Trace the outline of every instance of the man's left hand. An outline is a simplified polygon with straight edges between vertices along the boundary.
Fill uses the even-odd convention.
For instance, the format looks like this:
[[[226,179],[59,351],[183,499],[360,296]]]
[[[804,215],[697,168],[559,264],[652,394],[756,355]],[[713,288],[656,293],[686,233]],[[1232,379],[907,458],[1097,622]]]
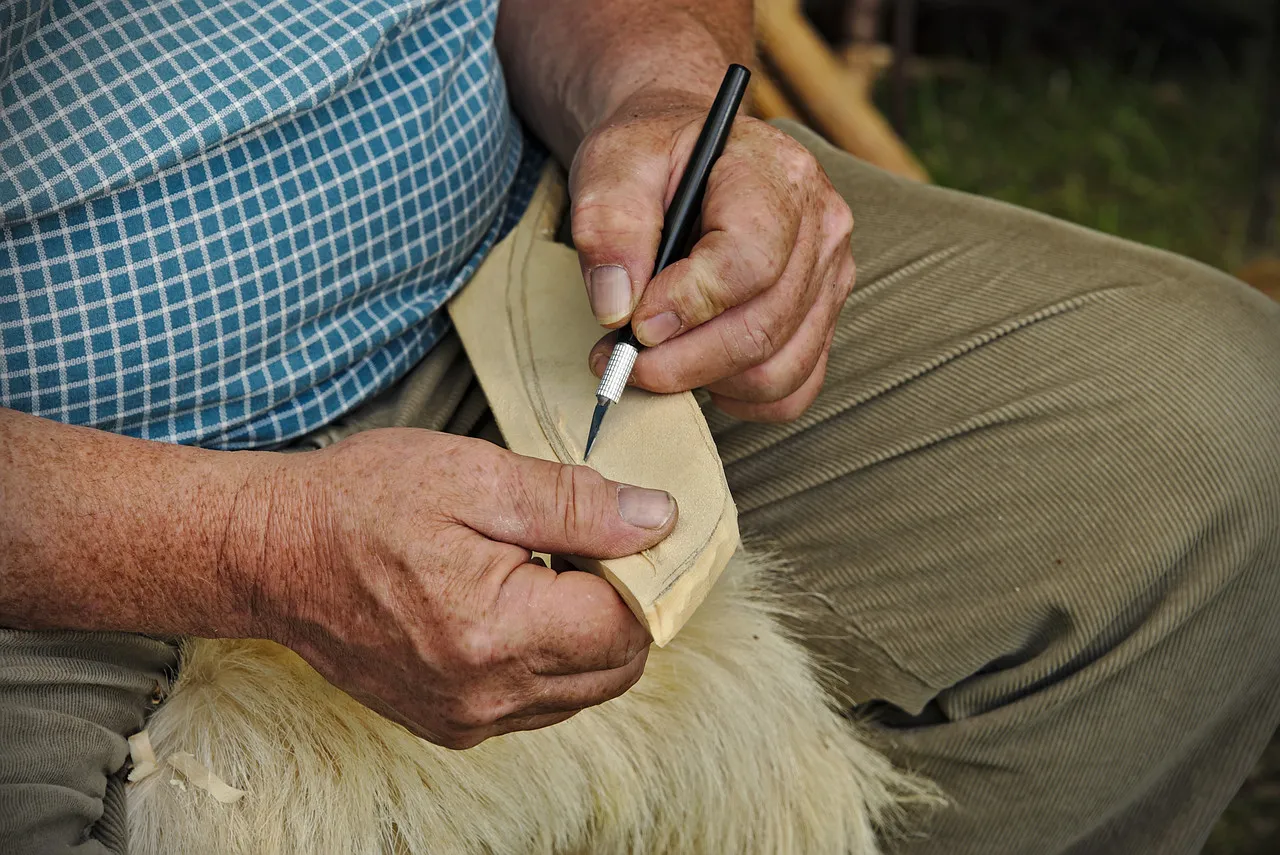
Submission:
[[[586,137],[574,157],[570,177],[572,236],[580,257],[593,311],[604,326],[616,329],[630,320],[637,336],[646,347],[635,364],[631,384],[656,392],[677,392],[705,386],[721,410],[743,419],[784,422],[796,418],[813,402],[821,386],[837,318],[853,286],[855,271],[850,245],[852,214],[812,155],[792,138],[763,122],[740,115],[722,155],[712,171],[703,205],[700,236],[690,255],[652,276],[664,215],[706,117],[709,104],[687,93],[668,91],[635,96]],[[601,375],[615,335],[609,334],[590,353],[592,371]]]

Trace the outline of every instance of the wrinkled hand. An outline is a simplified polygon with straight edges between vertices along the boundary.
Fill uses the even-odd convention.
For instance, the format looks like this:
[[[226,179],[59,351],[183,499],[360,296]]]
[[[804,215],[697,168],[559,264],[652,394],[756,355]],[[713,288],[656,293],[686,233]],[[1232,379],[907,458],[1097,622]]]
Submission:
[[[850,245],[852,214],[808,150],[768,124],[740,115],[724,151],[712,171],[702,211],[701,236],[689,256],[650,279],[667,206],[697,138],[710,104],[688,96],[670,92],[634,97],[586,138],[576,153],[570,175],[572,234],[581,261],[593,310],[601,324],[615,329],[630,320],[637,336],[647,347],[636,362],[631,383],[656,392],[675,392],[706,386],[721,409],[739,418],[782,422],[796,418],[813,402],[821,386],[838,314],[853,286],[855,270]],[[592,371],[601,375],[612,343],[610,334],[590,354]]]
[[[641,677],[650,638],[611,586],[597,576],[575,571],[560,573],[532,561],[530,550],[604,558],[634,554],[662,540],[675,525],[676,506],[669,494],[611,483],[592,470],[522,457],[480,440],[410,429],[385,429],[358,434],[325,450],[288,456],[276,479],[272,530],[289,533],[263,550],[277,559],[259,576],[257,628],[296,651],[337,687],[424,738],[447,747],[465,749],[499,733],[544,727],[623,693]]]

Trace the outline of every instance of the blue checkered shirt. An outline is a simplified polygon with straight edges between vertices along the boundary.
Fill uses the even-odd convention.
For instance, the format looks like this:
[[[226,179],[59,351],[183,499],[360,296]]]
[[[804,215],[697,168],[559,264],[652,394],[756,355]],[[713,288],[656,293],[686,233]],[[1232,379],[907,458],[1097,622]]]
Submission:
[[[493,41],[496,0],[0,0],[0,405],[45,417],[150,439],[227,448],[274,446],[331,421],[395,382],[448,330],[443,305],[526,205],[541,154],[525,143],[509,107]]]

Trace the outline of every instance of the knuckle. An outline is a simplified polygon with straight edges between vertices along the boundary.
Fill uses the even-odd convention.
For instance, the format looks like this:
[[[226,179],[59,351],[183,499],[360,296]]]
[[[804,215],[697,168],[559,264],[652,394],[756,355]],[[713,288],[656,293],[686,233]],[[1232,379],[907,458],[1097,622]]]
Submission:
[[[440,479],[441,489],[448,491],[448,498],[453,501],[470,505],[483,497],[495,495],[507,482],[511,470],[509,452],[493,444],[483,442],[443,446],[437,456],[447,476]]]
[[[763,242],[751,269],[757,271],[757,284],[767,287],[778,283],[783,276],[796,245],[796,241],[788,239],[786,235],[775,229],[773,236],[773,245],[766,250]]]
[[[848,271],[840,276],[835,284],[836,297],[833,314],[837,321],[845,304],[851,296],[855,286],[856,272],[851,266]]]
[[[852,235],[854,224],[853,214],[847,203],[840,196],[835,196],[833,204],[828,207],[825,217],[826,221],[825,225],[828,233],[836,236],[842,244],[847,243]]]
[[[748,370],[743,376],[743,380],[754,400],[764,403],[779,401],[794,393],[803,383],[806,378],[802,366],[784,362],[779,359],[771,359]]]
[[[571,215],[571,231],[575,248],[581,253],[591,255],[617,245],[619,239],[635,233],[645,213],[630,208],[614,199],[606,198],[598,194],[586,194],[574,203]]]
[[[629,632],[618,632],[613,635],[608,644],[604,659],[604,667],[610,670],[623,667],[629,664],[639,654],[639,648]]]
[[[828,273],[824,277],[824,289],[831,292],[831,319],[832,324],[838,318],[841,307],[852,292],[856,278],[856,266],[851,254],[846,251],[834,259]]]
[[[646,658],[651,644],[651,639],[647,631],[643,631],[629,635],[628,654],[628,662],[638,657],[642,657]]]
[[[723,313],[730,305],[724,284],[728,267],[724,259],[718,255],[709,258],[705,256],[689,265],[686,286],[677,290],[673,295],[673,303],[678,315],[690,326],[706,321]]]
[[[492,631],[483,626],[470,626],[453,634],[453,660],[465,673],[484,673],[498,660],[498,645]]]
[[[785,202],[780,202],[775,206],[767,208],[753,214],[754,219],[739,230],[740,238],[733,247],[735,259],[726,259],[724,267],[731,274],[736,272],[747,292],[744,296],[760,291],[776,283],[781,277],[793,252],[796,241],[796,234],[780,224],[794,213],[783,210]]]
[[[635,678],[627,686],[633,685],[643,672],[649,652],[649,639],[645,637],[639,640],[633,639],[626,645],[626,658],[620,667],[627,666],[634,666],[636,671]]]
[[[734,334],[730,335],[726,343],[726,349],[732,365],[740,370],[761,364],[776,352],[779,345],[768,326],[744,311]]]
[[[603,164],[607,165],[613,162],[620,147],[626,143],[619,138],[619,127],[606,125],[594,130],[583,138],[573,159],[570,172],[570,187],[576,189],[577,181],[587,173],[594,173]]]
[[[446,723],[450,732],[457,737],[465,739],[476,735],[494,723],[501,717],[494,705],[473,697],[460,700],[447,712]]]
[[[572,471],[577,467],[560,467],[557,473],[555,484],[555,500],[561,511],[561,522],[562,530],[566,536],[578,530],[580,523],[579,489],[581,478]]]
[[[777,282],[783,274],[800,238],[799,234],[805,217],[803,204],[799,203],[791,189],[765,186],[752,196],[750,202],[724,214],[719,222],[728,239],[720,245],[715,261],[719,281],[727,284],[737,303]]]
[[[818,169],[816,161],[807,149],[795,142],[789,141],[778,149],[778,159],[784,178],[792,184],[801,184],[812,178]]]
[[[603,477],[589,467],[581,465],[559,466],[555,480],[555,500],[561,511],[561,522],[566,539],[576,534],[593,530],[601,520],[602,512],[601,503],[596,500],[604,481]]]

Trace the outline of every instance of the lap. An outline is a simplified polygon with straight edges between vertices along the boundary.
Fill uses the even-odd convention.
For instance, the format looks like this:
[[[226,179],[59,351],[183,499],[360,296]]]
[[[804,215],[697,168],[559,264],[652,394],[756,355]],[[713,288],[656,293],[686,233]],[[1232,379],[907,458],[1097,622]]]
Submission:
[[[859,281],[838,327],[823,394],[801,420],[785,425],[748,424],[708,413],[746,536],[772,544],[792,563],[794,584],[810,607],[794,629],[830,665],[834,694],[879,719],[889,754],[939,781],[955,802],[911,853],[1193,852],[1280,717],[1280,625],[1270,618],[1280,604],[1280,507],[1280,319],[1277,309],[1229,278],[1200,265],[994,202],[890,178],[788,127],[815,150],[854,210]],[[371,427],[404,423],[495,437],[482,397],[455,342],[433,354],[394,392],[306,447]]]
[[[154,692],[177,661],[173,646],[147,637],[123,633],[35,632],[0,629],[0,851],[48,855],[107,855],[124,852],[127,840],[123,769],[127,756],[127,736],[141,729]]]
[[[791,425],[757,425],[709,413],[746,534],[769,541],[789,559],[812,614],[796,628],[833,665],[833,688],[851,703],[887,714],[896,757],[934,776],[957,800],[919,852],[1193,851],[1280,717],[1280,627],[1273,619],[1280,595],[1280,308],[1230,278],[1203,266],[994,202],[891,178],[788,127],[815,150],[853,210],[859,282],[840,320],[823,393],[809,412]],[[1193,793],[1178,792],[1193,772],[1198,782]]]

